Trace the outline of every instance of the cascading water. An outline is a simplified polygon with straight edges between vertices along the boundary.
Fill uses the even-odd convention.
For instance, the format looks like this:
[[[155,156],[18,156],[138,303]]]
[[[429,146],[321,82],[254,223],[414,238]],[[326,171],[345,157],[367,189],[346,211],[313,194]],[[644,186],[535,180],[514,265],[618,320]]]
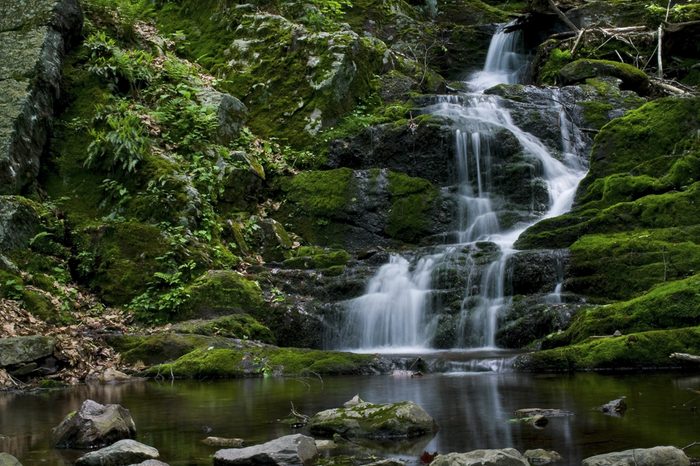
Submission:
[[[492,38],[484,70],[476,73],[464,84],[470,93],[438,97],[435,104],[424,108],[425,112],[451,121],[454,128],[456,180],[455,194],[458,211],[459,226],[455,236],[457,243],[413,260],[395,254],[371,279],[364,295],[347,302],[339,341],[334,346],[346,349],[371,352],[421,351],[430,348],[437,324],[437,315],[431,307],[431,294],[434,269],[450,259],[451,255],[475,245],[490,243],[496,245],[497,255],[478,276],[469,277],[464,293],[455,342],[456,347],[494,348],[499,313],[510,302],[506,292],[508,260],[514,253],[513,244],[520,234],[537,220],[558,215],[570,209],[576,187],[585,173],[584,164],[576,153],[576,131],[557,99],[561,132],[561,160],[555,158],[539,139],[518,127],[498,97],[485,94],[484,90],[498,84],[516,84],[525,62],[517,50],[519,40],[518,33],[509,33],[501,29]],[[492,145],[505,131],[514,137],[524,155],[541,169],[541,176],[548,193],[548,207],[507,228],[502,228],[494,204],[504,202],[492,193]],[[551,295],[551,299],[559,299],[560,285]]]

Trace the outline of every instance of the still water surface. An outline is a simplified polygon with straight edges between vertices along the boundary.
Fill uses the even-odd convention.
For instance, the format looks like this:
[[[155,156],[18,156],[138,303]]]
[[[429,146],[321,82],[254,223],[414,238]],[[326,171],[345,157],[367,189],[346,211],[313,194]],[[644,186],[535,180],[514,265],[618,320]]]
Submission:
[[[594,454],[630,448],[663,445],[685,446],[700,439],[700,376],[677,374],[610,375],[590,374],[543,376],[517,374],[464,373],[430,375],[420,378],[396,378],[388,376],[341,377],[318,379],[255,379],[224,381],[178,381],[171,383],[142,382],[111,386],[84,386],[71,389],[30,394],[0,393],[0,449],[18,457],[24,466],[71,464],[81,452],[53,450],[50,445],[50,431],[68,412],[78,409],[84,399],[91,398],[102,403],[119,403],[130,409],[138,430],[138,440],[159,449],[162,459],[173,465],[212,465],[211,456],[217,449],[199,443],[207,435],[244,438],[250,444],[263,442],[292,432],[291,428],[275,421],[288,415],[292,401],[298,411],[309,414],[340,405],[358,393],[365,400],[379,403],[412,400],[423,406],[435,419],[440,428],[435,436],[385,447],[384,453],[414,462],[423,450],[443,453],[484,448],[514,447],[518,449],[543,448],[557,450],[565,457],[564,464],[580,464],[580,459]],[[575,412],[574,417],[554,419],[542,430],[509,421],[516,409],[528,407],[561,408]],[[608,417],[595,410],[596,406],[625,395],[630,409],[623,418]],[[690,449],[689,454],[698,458],[700,452]]]

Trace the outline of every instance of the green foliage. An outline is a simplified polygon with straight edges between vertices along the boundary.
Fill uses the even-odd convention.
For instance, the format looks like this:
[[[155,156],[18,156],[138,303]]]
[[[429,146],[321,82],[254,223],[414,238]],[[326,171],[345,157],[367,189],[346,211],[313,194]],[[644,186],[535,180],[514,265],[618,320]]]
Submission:
[[[89,36],[84,43],[84,47],[88,50],[90,58],[90,64],[87,69],[99,77],[108,81],[116,88],[122,87],[126,84],[129,89],[133,92],[149,83],[155,77],[151,65],[155,57],[145,50],[125,50],[117,46],[116,41],[105,34],[104,30]]]
[[[122,174],[126,174],[134,172],[141,161],[148,156],[151,150],[148,130],[144,124],[138,111],[127,101],[119,100],[110,105],[102,106],[97,106],[94,122],[95,126],[89,129],[92,141],[88,147],[88,153],[84,164],[88,168],[98,167],[106,170]]]

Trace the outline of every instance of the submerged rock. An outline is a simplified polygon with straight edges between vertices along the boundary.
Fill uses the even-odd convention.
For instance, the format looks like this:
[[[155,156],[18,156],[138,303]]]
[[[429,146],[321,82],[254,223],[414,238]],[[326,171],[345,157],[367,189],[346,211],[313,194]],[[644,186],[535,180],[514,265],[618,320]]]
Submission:
[[[282,437],[263,444],[237,449],[225,449],[217,451],[214,457],[214,466],[235,465],[255,466],[264,465],[272,466],[299,465],[309,465],[318,454],[316,446],[313,438],[299,434]]]
[[[125,439],[117,442],[107,447],[86,454],[80,457],[76,462],[76,466],[118,466],[129,465],[144,461],[159,459],[159,450],[131,439]]]
[[[388,404],[374,404],[366,402],[358,402],[347,407],[325,410],[314,415],[309,421],[310,432],[315,435],[330,436],[337,434],[347,437],[378,438],[407,438],[419,436],[433,432],[436,426],[433,418],[418,405],[410,401]]]
[[[669,446],[661,446],[657,447],[644,449],[634,449],[598,455],[583,459],[582,466],[684,466],[690,466],[690,461],[683,451],[675,447]]]
[[[624,397],[613,400],[599,407],[600,411],[606,414],[613,416],[623,416],[627,409],[627,405]]]
[[[465,453],[451,453],[444,455],[440,455],[429,465],[434,466],[530,466],[525,457],[519,452],[511,447],[504,449],[486,449],[476,450]]]
[[[77,413],[70,413],[53,431],[54,444],[58,448],[66,448],[85,449],[104,446],[122,439],[130,439],[136,437],[136,430],[134,422],[128,409],[116,404],[102,405],[92,400],[86,400]]]

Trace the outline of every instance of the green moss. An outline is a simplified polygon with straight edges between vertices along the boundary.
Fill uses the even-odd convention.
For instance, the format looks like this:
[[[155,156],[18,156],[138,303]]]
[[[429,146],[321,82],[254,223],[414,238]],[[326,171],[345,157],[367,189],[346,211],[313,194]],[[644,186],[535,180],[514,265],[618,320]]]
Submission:
[[[238,272],[223,270],[210,270],[185,288],[187,297],[181,307],[181,311],[175,316],[176,320],[235,313],[250,313],[258,316],[262,311],[265,304],[259,284],[246,278]]]
[[[424,179],[409,176],[401,173],[389,172],[388,177],[388,189],[391,196],[391,210],[389,214],[388,223],[385,230],[388,236],[410,243],[415,243],[425,236],[431,223],[431,212],[433,211],[435,202],[438,197],[438,191],[430,182]]]
[[[247,314],[235,314],[237,315],[226,316],[211,320],[199,320],[183,322],[173,326],[173,330],[180,333],[225,337],[230,338],[260,341],[266,343],[274,343],[274,338],[270,330],[251,316]]]
[[[162,267],[157,259],[167,252],[166,237],[157,226],[133,222],[123,222],[84,228],[79,234],[77,249],[79,263],[77,267],[82,279],[86,280],[90,285],[108,304],[125,304],[145,291],[154,274]]]
[[[284,267],[306,269],[328,269],[332,267],[344,267],[350,258],[349,252],[342,250],[331,250],[319,247],[309,246],[304,246],[290,252],[289,256],[283,263]]]
[[[537,81],[541,84],[551,85],[556,84],[557,78],[559,75],[559,71],[566,65],[571,62],[572,58],[570,51],[557,48],[553,48],[550,52],[547,59],[541,67],[540,67]]]
[[[575,345],[547,350],[520,356],[516,361],[516,369],[532,371],[553,371],[651,369],[673,368],[681,365],[668,357],[675,352],[695,354],[700,353],[700,327],[693,327],[671,330],[661,330],[637,333],[617,337],[597,338]]]
[[[270,347],[268,346],[243,349],[199,349],[185,355],[173,363],[155,367],[148,372],[153,375],[157,373],[173,373],[175,377],[186,378],[224,378],[254,376],[272,374],[288,376],[317,374],[324,375],[370,373],[374,356],[346,353],[299,349]]]
[[[111,335],[106,337],[107,343],[120,353],[124,361],[128,363],[135,363],[139,361],[148,365],[158,364],[174,360],[198,348],[206,348],[210,347],[227,348],[236,346],[235,342],[222,337],[206,335],[169,333],[158,333],[151,335]]]
[[[593,127],[597,128],[601,127],[610,120],[609,115],[612,110],[614,110],[614,106],[610,103],[594,101],[587,101],[581,103],[585,120]]]
[[[348,168],[342,168],[336,170],[303,172],[288,180],[284,181],[283,189],[286,193],[286,197],[292,202],[303,207],[304,211],[311,216],[316,217],[336,218],[343,215],[346,207],[352,201],[353,193],[350,187],[352,176],[352,170]]]
[[[588,79],[605,76],[611,76],[622,80],[622,89],[630,89],[642,94],[649,93],[649,78],[644,72],[634,66],[628,64],[606,60],[580,59],[567,64],[559,69],[558,76],[559,83],[564,84],[572,84],[584,82]]]

